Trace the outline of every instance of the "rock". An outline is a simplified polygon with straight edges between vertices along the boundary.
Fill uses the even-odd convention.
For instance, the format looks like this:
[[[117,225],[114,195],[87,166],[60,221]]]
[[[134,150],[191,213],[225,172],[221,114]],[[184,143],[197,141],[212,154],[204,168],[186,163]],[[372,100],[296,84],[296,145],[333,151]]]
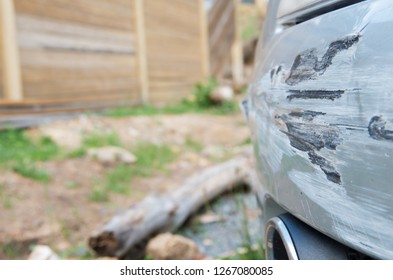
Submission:
[[[225,157],[226,153],[226,152],[223,147],[217,146],[207,146],[207,147],[203,149],[202,154],[208,157],[208,158],[215,159],[221,159]]]
[[[187,152],[183,154],[182,159],[192,164],[192,165],[196,165],[202,167],[208,166],[210,163],[210,161],[202,156],[192,152]]]
[[[31,260],[58,260],[60,259],[56,253],[49,247],[45,245],[38,245],[36,246],[35,246],[31,254],[30,254],[28,259]]]
[[[200,252],[196,244],[191,240],[182,236],[176,235],[170,233],[158,234],[155,238],[150,240],[147,246],[146,251],[147,255],[153,259],[158,260],[189,260],[196,259],[200,258]]]
[[[234,93],[233,89],[229,86],[222,86],[214,90],[210,96],[210,99],[215,103],[221,103],[231,101],[233,101],[234,97]]]
[[[208,224],[221,222],[225,221],[225,218],[221,215],[216,214],[212,213],[207,213],[196,217],[195,220],[195,222],[202,224]]]
[[[89,158],[92,158],[97,160],[101,163],[105,165],[110,165],[118,163],[131,164],[136,162],[137,160],[136,156],[131,153],[128,151],[122,148],[113,146],[107,146],[105,147],[88,149],[87,154]]]

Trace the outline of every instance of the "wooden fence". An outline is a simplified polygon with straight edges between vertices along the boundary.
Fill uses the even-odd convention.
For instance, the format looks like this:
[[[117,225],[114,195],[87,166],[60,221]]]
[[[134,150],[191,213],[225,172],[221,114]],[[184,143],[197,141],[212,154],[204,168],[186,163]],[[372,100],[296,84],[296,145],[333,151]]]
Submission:
[[[148,103],[158,104],[175,102],[189,94],[196,83],[212,75],[217,75],[231,58],[237,40],[236,31],[236,0],[45,0],[0,0],[0,51],[1,55],[0,72],[0,115],[61,112],[91,108]]]

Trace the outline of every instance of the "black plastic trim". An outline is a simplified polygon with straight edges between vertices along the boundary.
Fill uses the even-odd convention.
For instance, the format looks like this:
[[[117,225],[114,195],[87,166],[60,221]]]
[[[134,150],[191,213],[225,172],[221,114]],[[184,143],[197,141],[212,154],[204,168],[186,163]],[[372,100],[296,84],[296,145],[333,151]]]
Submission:
[[[286,26],[290,26],[298,24],[304,22],[321,15],[340,9],[344,8],[348,6],[362,2],[366,1],[368,0],[332,0],[328,1],[324,1],[313,4],[302,9],[281,17],[278,19],[279,23]]]

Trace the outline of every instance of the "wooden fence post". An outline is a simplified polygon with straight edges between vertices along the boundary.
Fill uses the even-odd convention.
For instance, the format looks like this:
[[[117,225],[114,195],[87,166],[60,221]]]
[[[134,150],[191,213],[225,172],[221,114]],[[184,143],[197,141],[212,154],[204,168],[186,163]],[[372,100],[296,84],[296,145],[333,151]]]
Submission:
[[[199,2],[198,8],[199,10],[200,31],[201,45],[201,59],[202,77],[205,78],[209,78],[211,74],[210,63],[210,51],[209,42],[208,21],[208,16],[207,11],[205,8],[205,0],[198,0]]]
[[[147,60],[146,39],[145,27],[144,6],[144,0],[135,0],[136,20],[136,29],[137,33],[138,49],[137,53],[139,68],[139,79],[142,98],[143,104],[149,104],[149,87],[148,64]]]
[[[4,93],[5,98],[10,101],[23,101],[23,94],[19,54],[19,52],[16,35],[15,10],[13,0],[0,0],[0,30],[2,45],[2,54]]]
[[[239,10],[240,0],[233,0],[234,2],[234,8],[235,18],[234,22],[235,26],[235,36],[234,41],[232,45],[231,51],[232,55],[232,74],[234,82],[236,86],[242,85],[244,82],[244,72],[243,53],[243,49],[240,29],[239,18]]]

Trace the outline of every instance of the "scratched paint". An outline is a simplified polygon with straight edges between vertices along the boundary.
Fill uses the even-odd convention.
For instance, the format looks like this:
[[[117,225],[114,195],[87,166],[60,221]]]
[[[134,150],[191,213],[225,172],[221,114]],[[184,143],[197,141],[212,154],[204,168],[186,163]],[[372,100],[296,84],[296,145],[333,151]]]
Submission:
[[[319,17],[279,32],[259,50],[255,75],[251,83],[248,98],[249,122],[253,137],[257,162],[258,175],[263,183],[262,194],[271,197],[283,207],[322,232],[350,246],[374,257],[393,259],[393,188],[390,183],[393,179],[393,107],[393,81],[391,77],[393,62],[392,44],[393,8],[388,0],[363,2]]]

